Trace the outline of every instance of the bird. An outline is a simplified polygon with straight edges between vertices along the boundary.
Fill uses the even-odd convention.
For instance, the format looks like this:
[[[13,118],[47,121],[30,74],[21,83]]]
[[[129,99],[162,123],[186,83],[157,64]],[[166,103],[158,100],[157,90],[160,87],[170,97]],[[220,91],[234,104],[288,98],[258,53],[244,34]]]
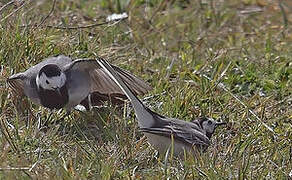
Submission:
[[[167,117],[157,113],[151,110],[145,105],[141,101],[123,80],[116,72],[110,64],[104,59],[98,57],[97,62],[104,68],[106,73],[112,78],[123,91],[130,101],[133,107],[138,121],[138,125],[141,132],[146,136],[149,143],[161,154],[165,154],[171,148],[173,155],[178,156],[182,156],[186,152],[191,152],[192,155],[198,152],[205,152],[210,145],[210,140],[215,130],[218,126],[226,124],[225,122],[216,122],[213,118],[203,117],[198,118],[190,122],[173,118]]]
[[[65,108],[69,113],[76,105],[80,104],[85,106],[87,110],[92,106],[103,104],[106,101],[110,101],[117,104],[123,101],[126,97],[121,90],[110,78],[98,64],[95,59],[78,59],[72,60],[71,58],[64,55],[60,55],[53,57],[48,57],[41,62],[31,67],[25,71],[10,76],[7,80],[8,85],[12,88],[12,90],[22,97],[27,96],[32,102],[52,110]],[[126,71],[116,66],[111,65],[133,91],[136,95],[142,95],[148,92],[151,88],[146,82]]]

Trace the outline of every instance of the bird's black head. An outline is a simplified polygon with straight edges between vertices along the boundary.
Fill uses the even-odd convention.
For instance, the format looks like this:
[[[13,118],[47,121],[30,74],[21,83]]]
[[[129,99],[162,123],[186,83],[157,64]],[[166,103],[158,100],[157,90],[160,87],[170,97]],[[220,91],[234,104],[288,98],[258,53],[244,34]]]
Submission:
[[[38,74],[40,77],[42,74],[43,72],[48,78],[56,76],[60,76],[62,71],[61,70],[57,65],[53,64],[48,64],[44,66],[40,69],[40,70]]]

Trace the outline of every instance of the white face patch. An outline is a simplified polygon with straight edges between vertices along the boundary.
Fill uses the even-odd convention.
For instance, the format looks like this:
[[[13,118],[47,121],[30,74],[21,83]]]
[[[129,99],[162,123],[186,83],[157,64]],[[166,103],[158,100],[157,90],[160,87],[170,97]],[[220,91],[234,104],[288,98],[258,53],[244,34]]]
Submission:
[[[42,87],[44,89],[51,90],[55,90],[56,88],[60,88],[65,85],[66,80],[66,76],[62,71],[60,75],[60,76],[47,77],[45,73],[43,73],[39,76],[38,74],[36,78],[36,83],[38,87]]]
[[[213,133],[215,131],[216,125],[216,121],[215,121],[210,118],[209,119],[205,121],[202,123],[202,127],[205,131],[209,133]]]

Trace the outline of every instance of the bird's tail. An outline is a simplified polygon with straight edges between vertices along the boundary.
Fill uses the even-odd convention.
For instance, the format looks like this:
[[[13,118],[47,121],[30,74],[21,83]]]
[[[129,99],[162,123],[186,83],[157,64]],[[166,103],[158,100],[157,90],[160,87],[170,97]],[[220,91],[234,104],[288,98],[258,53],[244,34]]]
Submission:
[[[121,78],[107,61],[101,58],[98,58],[97,61],[100,66],[101,66],[110,77],[122,90],[129,99],[131,102],[135,111],[138,120],[138,124],[140,128],[151,127],[154,123],[155,122],[154,118],[151,113],[148,109],[138,98],[128,86],[128,85],[124,83],[124,82]]]

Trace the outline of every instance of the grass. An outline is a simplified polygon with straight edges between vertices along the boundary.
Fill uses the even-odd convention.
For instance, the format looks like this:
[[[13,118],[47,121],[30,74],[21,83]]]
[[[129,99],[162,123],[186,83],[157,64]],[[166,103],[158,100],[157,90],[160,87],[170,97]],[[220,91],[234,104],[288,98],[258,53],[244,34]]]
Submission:
[[[23,3],[7,5],[0,13],[0,55],[1,69],[0,102],[1,106],[0,127],[0,179],[230,179],[290,179],[292,171],[292,107],[292,39],[291,18],[292,12],[289,0],[281,1],[281,5],[271,0],[255,1],[251,0],[237,1],[169,1],[155,0],[143,1],[101,0],[91,1],[71,0],[57,1],[53,9],[53,1],[28,1]],[[19,100],[6,85],[5,79],[14,73],[22,71],[39,62],[44,58],[62,53],[74,58],[93,57],[97,54],[141,77],[152,85],[153,89],[144,100],[147,105],[161,114],[187,120],[204,115],[225,121],[228,125],[217,130],[212,140],[212,144],[206,153],[196,157],[187,156],[185,160],[173,158],[166,159],[157,153],[138,130],[133,111],[129,106],[96,108],[91,112],[74,112],[60,124],[53,123],[65,115],[63,111],[50,114],[48,110],[35,105],[26,99]],[[88,28],[81,28],[87,25],[104,22],[107,15],[127,11],[129,18],[119,22]],[[38,122],[49,120],[53,125],[44,131],[39,131]],[[60,29],[56,27],[81,27],[73,29]],[[10,1],[1,1],[1,7]]]

